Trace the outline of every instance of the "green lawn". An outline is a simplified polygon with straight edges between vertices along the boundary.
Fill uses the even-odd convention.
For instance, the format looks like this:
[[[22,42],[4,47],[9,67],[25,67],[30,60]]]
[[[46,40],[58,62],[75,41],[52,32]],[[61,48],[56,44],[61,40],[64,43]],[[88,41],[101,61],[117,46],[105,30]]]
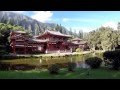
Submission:
[[[120,79],[120,71],[114,71],[102,68],[100,69],[98,69],[90,70],[90,74],[88,76],[87,72],[88,74],[88,70],[86,69],[76,69],[76,72],[68,72],[67,69],[61,69],[58,75],[54,75],[48,74],[50,73],[46,70],[37,71],[39,70],[22,71],[0,71],[0,79]]]

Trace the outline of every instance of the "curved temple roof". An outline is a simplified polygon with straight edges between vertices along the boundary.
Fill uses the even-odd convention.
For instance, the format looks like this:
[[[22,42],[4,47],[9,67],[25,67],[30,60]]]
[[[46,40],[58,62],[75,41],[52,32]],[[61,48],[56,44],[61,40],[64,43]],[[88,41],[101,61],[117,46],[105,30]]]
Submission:
[[[13,31],[16,33],[27,33],[24,31]]]
[[[87,43],[87,41],[80,41],[82,42],[77,43],[79,42],[71,42],[77,45],[78,43],[78,45],[82,45]]]
[[[56,31],[46,30],[44,33],[38,36],[35,37],[41,37],[47,34],[55,35],[60,36],[66,37],[70,38],[72,36],[70,35],[66,35]]]
[[[48,41],[49,40],[45,40],[35,39],[29,39],[29,43],[35,43],[33,42],[38,43],[44,43]]]
[[[83,40],[79,38],[76,38],[72,39],[72,41],[79,41]]]

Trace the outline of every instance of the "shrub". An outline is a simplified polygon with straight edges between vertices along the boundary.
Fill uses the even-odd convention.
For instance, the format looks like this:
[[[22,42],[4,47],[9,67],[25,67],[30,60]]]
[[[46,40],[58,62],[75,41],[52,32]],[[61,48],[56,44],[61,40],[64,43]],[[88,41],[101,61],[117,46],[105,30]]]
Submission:
[[[9,70],[10,66],[10,64],[5,64],[1,62],[0,63],[0,70],[5,70],[3,71],[8,70]]]
[[[120,66],[120,50],[116,50],[114,51],[107,51],[103,53],[103,57],[104,59],[105,65],[109,67],[110,65],[111,69],[118,70],[119,70]]]
[[[120,50],[116,50],[114,51],[107,51],[103,53],[103,57],[107,59],[113,59],[117,58],[120,59]]]
[[[11,66],[11,70],[28,70],[35,69],[36,66],[32,65],[24,64],[15,64]]]
[[[77,48],[76,51],[77,52],[79,52],[84,51],[80,48]]]
[[[58,74],[59,70],[60,69],[58,64],[54,64],[52,65],[48,68],[48,69],[51,75],[52,74]]]
[[[68,71],[74,72],[76,67],[76,63],[72,62],[69,62],[68,65]]]
[[[107,58],[112,59],[114,58],[113,53],[113,51],[107,51],[103,53],[103,58],[105,59],[109,59]]]
[[[93,69],[99,68],[102,62],[102,59],[97,57],[92,57],[87,59],[86,58],[85,63],[91,67]]]
[[[0,50],[0,53],[1,55],[8,54],[5,50]]]
[[[117,70],[119,70],[120,66],[120,59],[117,58],[113,60],[112,65],[112,69]]]

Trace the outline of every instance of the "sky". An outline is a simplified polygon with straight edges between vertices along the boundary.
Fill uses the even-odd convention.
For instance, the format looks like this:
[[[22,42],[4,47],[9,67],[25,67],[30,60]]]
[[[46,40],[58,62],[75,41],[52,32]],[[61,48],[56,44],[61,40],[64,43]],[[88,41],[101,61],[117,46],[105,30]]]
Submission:
[[[37,20],[44,23],[48,22],[49,23],[55,23],[60,24],[69,30],[71,28],[73,32],[75,32],[73,31],[79,32],[79,30],[82,30],[84,32],[89,32],[98,28],[102,26],[106,27],[110,27],[114,29],[117,29],[117,25],[120,20],[120,11],[11,11],[13,12],[25,15]]]

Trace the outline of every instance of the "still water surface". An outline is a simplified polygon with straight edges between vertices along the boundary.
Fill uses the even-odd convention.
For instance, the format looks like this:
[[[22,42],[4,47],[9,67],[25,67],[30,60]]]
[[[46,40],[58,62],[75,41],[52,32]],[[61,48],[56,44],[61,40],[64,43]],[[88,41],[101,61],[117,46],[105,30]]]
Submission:
[[[22,64],[23,65],[27,65],[39,67],[40,66],[41,67],[45,67],[43,68],[50,66],[51,64],[55,64],[56,63],[62,65],[62,67],[66,66],[66,63],[71,62],[75,62],[77,67],[81,67],[81,66],[87,58],[92,57],[95,55],[96,56],[102,58],[102,54],[95,54],[91,53],[91,54],[82,55],[74,56],[60,57],[56,57],[50,58],[52,57],[47,58],[49,57],[45,58],[23,58],[8,60],[1,60],[1,62],[5,64],[16,65]]]

